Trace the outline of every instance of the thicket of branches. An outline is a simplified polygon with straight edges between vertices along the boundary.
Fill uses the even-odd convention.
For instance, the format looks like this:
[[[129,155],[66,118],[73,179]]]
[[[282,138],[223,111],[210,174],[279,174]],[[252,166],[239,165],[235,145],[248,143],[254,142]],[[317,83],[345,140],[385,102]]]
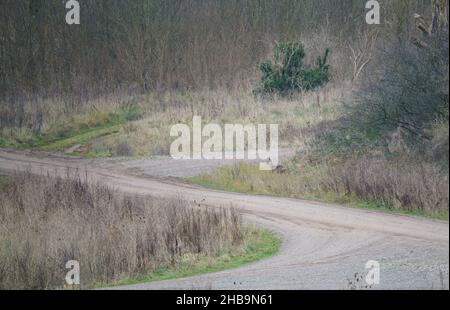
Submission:
[[[333,41],[343,49],[347,48],[347,42],[355,41],[355,34],[365,23],[365,1],[355,0],[319,0],[309,1],[287,0],[249,0],[245,1],[195,0],[101,0],[81,0],[81,25],[69,26],[65,23],[65,1],[41,0],[1,0],[0,8],[0,99],[19,100],[18,95],[50,97],[56,94],[76,94],[82,101],[85,97],[123,87],[140,91],[226,87],[234,87],[258,73],[257,66],[272,49],[274,40],[296,40],[302,37],[317,37],[318,32],[323,40]],[[409,28],[408,20],[414,12],[420,12],[429,7],[429,0],[381,0],[385,27],[390,28],[388,33],[407,32]],[[340,60],[344,69],[348,57]]]
[[[398,40],[385,40],[379,43],[374,50],[373,60],[366,69],[346,107],[346,113],[326,131],[318,136],[324,138],[327,150],[346,155],[351,151],[365,152],[369,149],[376,150],[383,150],[390,155],[405,154],[412,150],[415,155],[421,154],[448,167],[449,78],[449,30],[447,16],[445,11],[448,7],[446,1],[432,1],[435,11],[431,18],[432,22],[427,24],[424,18],[417,14],[416,19],[417,25],[422,34],[419,38],[415,37]]]
[[[448,121],[448,104],[449,100],[448,85],[448,71],[449,67],[448,56],[449,51],[448,30],[441,35],[429,42],[428,48],[419,48],[408,42],[387,44],[379,49],[379,59],[383,59],[383,62],[375,62],[365,74],[364,83],[358,91],[356,95],[357,106],[351,110],[354,124],[362,124],[361,130],[368,129],[381,135],[386,134],[401,128],[410,139],[432,139],[427,131],[432,122],[442,120]]]

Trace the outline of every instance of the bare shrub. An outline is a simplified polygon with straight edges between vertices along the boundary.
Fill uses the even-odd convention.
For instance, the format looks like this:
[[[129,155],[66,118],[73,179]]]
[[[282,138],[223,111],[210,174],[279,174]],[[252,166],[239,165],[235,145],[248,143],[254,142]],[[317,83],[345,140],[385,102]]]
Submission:
[[[389,140],[390,134],[401,128],[403,132],[404,139],[411,145],[419,147],[433,139],[428,132],[436,121],[448,121],[449,116],[449,91],[448,84],[449,68],[448,55],[449,51],[448,28],[442,35],[428,40],[429,48],[420,48],[408,42],[388,42],[378,48],[377,61],[371,64],[362,79],[354,95],[354,103],[348,105],[347,114],[341,120],[343,129],[355,140],[362,135],[365,141],[376,141]]]
[[[448,191],[449,183],[448,174],[442,172],[441,169],[433,165],[422,162],[412,163],[398,161],[389,161],[384,158],[372,158],[364,157],[359,159],[349,160],[344,164],[330,170],[331,182],[327,187],[331,190],[353,196],[364,200],[378,202],[389,208],[431,213],[448,212],[449,204],[449,195]]]
[[[240,244],[242,236],[240,215],[231,209],[203,209],[180,199],[141,198],[124,196],[105,186],[88,182],[78,177],[63,179],[58,177],[38,176],[25,173],[15,175],[12,182],[1,188],[0,197],[0,289],[48,289],[64,287],[65,265],[68,260],[76,260],[80,261],[82,286],[97,283],[107,283],[125,277],[151,272],[162,266],[174,265],[185,255],[217,255]]]

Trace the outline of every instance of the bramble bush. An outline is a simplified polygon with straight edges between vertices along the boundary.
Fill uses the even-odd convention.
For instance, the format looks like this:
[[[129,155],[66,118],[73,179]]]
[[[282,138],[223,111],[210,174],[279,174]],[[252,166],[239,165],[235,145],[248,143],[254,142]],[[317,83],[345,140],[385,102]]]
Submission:
[[[268,61],[264,62],[259,66],[263,74],[261,85],[254,91],[255,94],[260,95],[272,94],[276,93],[285,96],[293,93],[313,90],[326,84],[330,79],[329,66],[327,62],[330,50],[326,49],[324,55],[317,57],[316,66],[312,67],[305,64],[304,59],[306,55],[303,44],[299,42],[291,42],[287,43],[281,43],[276,45],[273,61]]]

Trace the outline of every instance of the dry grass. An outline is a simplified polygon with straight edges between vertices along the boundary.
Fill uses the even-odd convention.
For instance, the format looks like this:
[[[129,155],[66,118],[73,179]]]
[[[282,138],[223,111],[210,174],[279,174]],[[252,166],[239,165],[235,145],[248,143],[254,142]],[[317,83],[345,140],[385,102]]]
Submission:
[[[261,100],[254,97],[249,90],[241,89],[232,92],[222,89],[211,91],[197,91],[184,93],[176,92],[153,93],[146,95],[131,96],[122,94],[115,98],[106,97],[88,102],[79,108],[80,114],[65,115],[63,111],[58,109],[60,101],[53,102],[55,109],[50,109],[52,103],[48,102],[50,114],[44,118],[51,121],[45,122],[39,135],[27,127],[5,127],[0,132],[0,145],[7,147],[40,147],[46,149],[47,145],[42,137],[48,137],[58,142],[62,135],[70,134],[73,139],[67,143],[61,143],[61,148],[51,146],[50,151],[63,151],[72,145],[83,144],[80,155],[99,156],[137,156],[168,155],[172,139],[169,134],[171,126],[180,123],[191,124],[193,115],[201,116],[204,123],[231,124],[240,123],[244,124],[251,123],[275,123],[280,125],[280,142],[282,147],[302,147],[308,142],[309,132],[317,123],[335,119],[341,112],[341,103],[351,89],[351,85],[345,83],[331,84],[315,92],[300,94],[293,98],[274,98],[274,100]],[[82,137],[86,130],[103,130],[112,126],[118,127],[105,134],[92,132],[91,138]],[[130,121],[119,122],[114,119],[126,117],[129,108],[136,110],[138,114]],[[112,112],[116,116],[111,120]],[[106,104],[111,99],[111,105]]]
[[[302,198],[318,196],[324,193],[320,184],[320,180],[325,178],[326,170],[322,167],[319,171],[319,166],[313,167],[303,166],[304,169],[296,171],[301,168],[291,163],[288,166],[288,172],[284,174],[280,174],[269,171],[261,171],[257,165],[249,164],[241,164],[230,167],[224,167],[210,174],[191,178],[194,182],[204,185],[232,191],[288,197]]]
[[[181,199],[165,199],[126,197],[105,186],[91,183],[77,176],[66,179],[38,176],[23,173],[17,175],[1,188],[0,197],[0,289],[50,289],[63,287],[66,272],[65,263],[70,260],[79,260],[81,267],[81,280],[83,285],[98,283],[108,283],[123,278],[151,272],[162,266],[173,266],[184,256],[197,254],[215,256],[242,243],[241,216],[231,209],[204,209],[193,205]]]
[[[80,93],[80,97],[63,95],[54,96],[50,98],[31,96],[23,98],[18,102],[10,102],[4,98],[0,98],[0,129],[4,131],[7,130],[26,130],[30,134],[35,131],[44,132],[51,129],[63,122],[68,123],[76,122],[79,117],[95,118],[96,113],[118,112],[122,108],[131,104],[133,97],[127,92],[117,89],[112,89],[108,93],[95,96],[88,96],[84,97]],[[6,134],[3,131],[2,135]]]
[[[439,214],[448,213],[449,209],[449,182],[448,173],[444,173],[439,167],[421,162],[409,162],[402,159],[398,159],[394,161],[389,161],[384,158],[370,158],[365,157],[348,161],[343,165],[336,168],[332,169],[330,174],[332,183],[329,189],[347,196],[353,196],[366,201],[374,201],[380,203],[384,206],[396,210],[403,210],[425,214]]]
[[[338,85],[331,84],[316,92],[303,94],[291,99],[276,98],[272,101],[265,101],[257,99],[249,93],[241,92],[228,92],[224,90],[197,92],[183,94],[177,93],[167,93],[163,95],[152,95],[139,97],[135,101],[142,113],[142,119],[125,124],[117,134],[104,137],[91,141],[86,147],[88,152],[95,154],[121,155],[117,150],[117,145],[126,143],[130,150],[129,154],[138,156],[161,155],[168,155],[173,138],[169,136],[171,126],[180,123],[191,125],[193,115],[201,116],[203,123],[214,123],[222,125],[227,123],[254,124],[279,124],[280,147],[303,147],[309,140],[311,130],[318,123],[335,119],[340,114],[341,102],[350,90],[351,85],[342,83]]]
[[[303,157],[298,156],[286,164],[287,172],[283,174],[274,172],[260,171],[256,165],[246,164],[222,168],[212,174],[191,178],[193,182],[210,187],[239,192],[328,201],[409,213],[424,215],[440,218],[448,218],[449,199],[448,188],[449,184],[448,173],[442,172],[441,168],[430,164],[408,160],[388,160],[382,157],[368,158],[367,157],[351,159],[339,164],[312,163]]]
[[[63,92],[75,94],[83,100],[90,95],[121,85],[131,89],[147,90],[233,88],[255,78],[255,73],[261,60],[265,59],[275,41],[290,40],[310,40],[312,49],[323,50],[324,44],[336,51],[336,65],[343,69],[338,79],[350,70],[350,61],[346,54],[348,38],[352,41],[356,29],[364,28],[364,4],[357,0],[340,2],[330,5],[329,0],[299,1],[294,0],[272,1],[247,1],[189,0],[183,1],[139,0],[124,2],[111,1],[107,4],[92,0],[85,0],[84,19],[90,21],[81,29],[66,30],[59,25],[66,12],[54,1],[45,1],[37,5],[31,0],[18,1],[6,0],[0,3],[0,16],[4,22],[0,30],[0,36],[4,38],[0,60],[1,71],[9,78],[0,79],[0,90],[14,97],[18,94],[29,93],[35,95],[42,93],[48,96]],[[47,14],[35,20],[29,10]],[[74,44],[69,47],[62,43],[68,40]],[[44,29],[54,29],[50,34]],[[393,12],[387,8],[385,12]]]

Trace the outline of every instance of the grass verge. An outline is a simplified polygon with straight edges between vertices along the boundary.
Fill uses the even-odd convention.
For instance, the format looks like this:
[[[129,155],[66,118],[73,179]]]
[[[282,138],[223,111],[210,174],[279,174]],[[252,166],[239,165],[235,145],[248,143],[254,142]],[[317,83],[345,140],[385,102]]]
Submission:
[[[404,210],[398,209],[400,210],[394,210],[379,203],[373,202],[359,201],[355,200],[355,201],[345,204],[348,206],[354,208],[365,209],[375,211],[379,211],[392,214],[398,214],[416,216],[429,218],[439,220],[445,221],[449,221],[449,212],[441,211],[443,212],[433,212],[433,213],[421,211]]]
[[[108,285],[100,283],[91,287],[94,288],[108,287],[129,285],[181,278],[226,270],[239,267],[266,258],[270,257],[278,253],[282,243],[280,238],[274,233],[269,231],[253,228],[247,228],[244,232],[244,237],[243,244],[239,247],[215,257],[200,255],[186,255],[176,266],[162,265],[157,270],[149,274],[135,277],[126,278]]]
[[[44,151],[50,151],[48,152],[57,151],[63,151],[66,149],[76,145],[84,145],[97,138],[109,135],[116,133],[120,130],[120,125],[111,125],[113,126],[108,126],[101,128],[96,128],[82,133],[78,133],[75,135],[65,139],[55,141],[48,144],[45,144],[38,148]]]
[[[187,181],[202,186],[213,189],[257,195],[266,195],[340,204],[348,207],[365,209],[395,214],[402,214],[415,216],[419,216],[448,221],[449,217],[448,209],[444,210],[440,209],[432,211],[421,210],[420,208],[406,207],[400,205],[390,206],[382,202],[358,197],[354,194],[348,194],[342,189],[340,184],[336,184],[338,179],[334,178],[328,174],[325,166],[320,165],[312,167],[307,165],[291,167],[292,163],[287,163],[288,167],[288,172],[284,174],[279,174],[267,171],[260,171],[256,165],[248,164],[242,164],[231,167],[223,167],[210,174],[186,178]]]

